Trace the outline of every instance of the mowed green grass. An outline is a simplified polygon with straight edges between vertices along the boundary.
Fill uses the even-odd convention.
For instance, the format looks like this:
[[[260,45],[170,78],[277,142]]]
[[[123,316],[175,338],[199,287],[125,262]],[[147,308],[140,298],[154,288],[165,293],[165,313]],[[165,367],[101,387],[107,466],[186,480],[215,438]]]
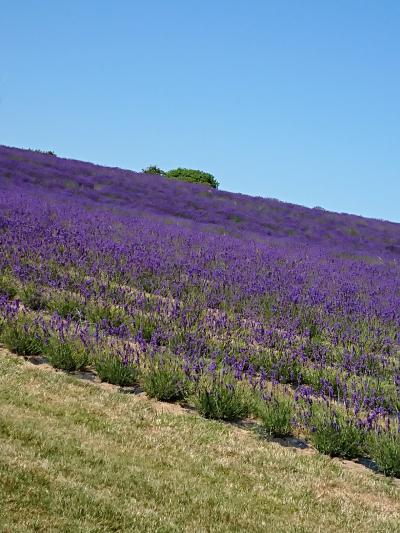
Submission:
[[[206,420],[195,414],[175,412],[147,399],[86,383],[64,374],[36,367],[0,349],[0,532],[51,531],[82,532],[132,531],[137,532],[197,532],[216,531],[309,532],[326,531],[400,532],[400,486],[397,482],[366,471],[354,471],[333,460],[318,454],[306,454],[262,439],[251,431],[219,422]]]

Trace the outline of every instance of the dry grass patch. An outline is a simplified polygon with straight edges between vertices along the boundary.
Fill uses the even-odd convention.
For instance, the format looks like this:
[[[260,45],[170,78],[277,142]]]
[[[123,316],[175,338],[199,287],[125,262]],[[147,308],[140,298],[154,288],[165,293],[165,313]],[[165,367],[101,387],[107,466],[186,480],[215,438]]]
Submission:
[[[307,455],[261,439],[253,432],[220,422],[205,420],[195,414],[164,410],[161,406],[143,396],[130,395],[83,382],[59,372],[44,371],[2,351],[0,355],[0,525],[0,531],[76,531],[89,532],[120,531],[199,532],[266,531],[291,532],[344,531],[383,532],[400,530],[400,487],[395,482],[369,472],[350,471],[338,462],[318,454]]]

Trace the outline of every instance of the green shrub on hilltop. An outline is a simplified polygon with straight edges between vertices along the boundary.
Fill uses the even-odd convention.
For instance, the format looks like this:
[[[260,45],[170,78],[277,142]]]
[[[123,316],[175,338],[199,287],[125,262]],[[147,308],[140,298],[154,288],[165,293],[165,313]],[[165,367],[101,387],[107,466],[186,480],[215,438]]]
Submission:
[[[143,169],[142,170],[143,173],[161,175],[165,175],[166,173],[166,172],[155,165],[151,165]]]
[[[200,183],[208,185],[216,189],[219,187],[219,183],[213,175],[209,173],[200,170],[184,168],[178,168],[167,171],[162,170],[157,165],[151,165],[146,168],[142,169],[142,173],[162,175],[175,180],[196,183]]]
[[[177,168],[166,172],[166,176],[173,179],[196,183],[201,183],[209,185],[213,188],[218,189],[219,183],[213,175],[209,173],[199,170],[183,168]]]

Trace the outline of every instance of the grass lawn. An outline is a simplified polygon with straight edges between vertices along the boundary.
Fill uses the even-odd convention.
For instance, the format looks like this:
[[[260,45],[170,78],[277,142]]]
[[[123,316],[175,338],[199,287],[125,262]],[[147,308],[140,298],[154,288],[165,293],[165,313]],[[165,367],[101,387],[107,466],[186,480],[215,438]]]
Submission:
[[[328,532],[333,531],[400,532],[400,483],[368,471],[354,470],[319,454],[309,454],[263,440],[253,432],[223,423],[203,419],[197,414],[182,414],[147,399],[86,383],[64,374],[36,367],[0,349],[0,532],[56,531],[73,532],[141,531],[158,532],[254,531],[267,532]]]

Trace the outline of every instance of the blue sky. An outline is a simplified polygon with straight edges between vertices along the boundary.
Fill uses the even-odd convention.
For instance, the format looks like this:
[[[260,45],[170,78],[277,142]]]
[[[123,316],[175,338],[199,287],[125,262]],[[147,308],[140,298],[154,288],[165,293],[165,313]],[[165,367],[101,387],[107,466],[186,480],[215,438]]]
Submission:
[[[240,192],[400,222],[400,2],[387,0],[289,1],[208,1],[67,1],[2,1],[0,20],[0,144],[53,150],[59,155],[137,170],[152,163],[167,169],[180,165],[212,172],[220,181],[222,189]]]

